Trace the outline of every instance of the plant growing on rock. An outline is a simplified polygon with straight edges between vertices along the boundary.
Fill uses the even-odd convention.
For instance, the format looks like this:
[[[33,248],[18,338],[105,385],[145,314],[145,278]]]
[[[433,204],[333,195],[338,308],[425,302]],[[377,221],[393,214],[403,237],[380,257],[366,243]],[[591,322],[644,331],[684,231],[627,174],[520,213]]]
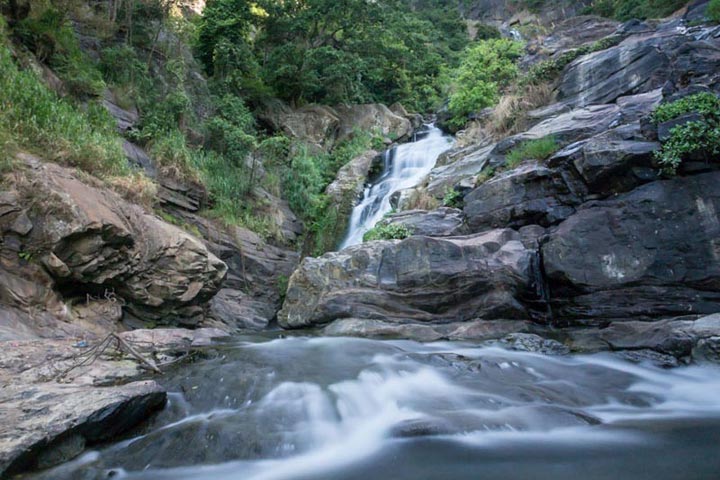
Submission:
[[[700,121],[695,121],[674,127],[670,132],[670,137],[663,145],[661,149],[655,152],[655,156],[661,165],[664,173],[669,174],[675,174],[683,159],[696,155],[701,156],[707,159],[720,154],[720,124]]]
[[[538,139],[526,141],[512,149],[506,156],[506,164],[508,168],[513,168],[519,165],[522,161],[529,160],[536,160],[540,161],[548,158],[558,150],[560,146],[554,137],[550,136]]]
[[[720,153],[720,98],[710,92],[703,92],[682,98],[673,102],[664,104],[657,107],[651,116],[652,121],[657,124],[670,121],[690,113],[695,113],[702,116],[702,120],[696,120],[677,125],[671,129],[669,137],[664,141],[661,149],[655,152],[655,157],[661,166],[663,173],[670,175],[675,174],[682,161],[692,157],[709,160]]]
[[[688,113],[697,113],[715,120],[720,120],[720,98],[714,94],[709,92],[702,92],[697,94],[687,96],[673,102],[663,104],[658,106],[654,111],[651,116],[652,121],[657,124],[671,120]]]
[[[380,223],[363,235],[363,241],[387,240],[404,239],[414,234],[411,228],[402,224],[396,224]]]
[[[447,207],[460,208],[462,205],[462,194],[458,191],[453,188],[448,188],[443,198],[443,205]]]

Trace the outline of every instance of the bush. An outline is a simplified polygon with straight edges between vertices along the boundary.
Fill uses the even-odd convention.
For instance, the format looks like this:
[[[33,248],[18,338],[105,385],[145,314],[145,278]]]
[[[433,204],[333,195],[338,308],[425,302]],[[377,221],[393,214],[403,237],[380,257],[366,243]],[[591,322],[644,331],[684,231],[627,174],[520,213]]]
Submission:
[[[655,157],[662,166],[663,173],[670,174],[675,174],[682,161],[690,156],[700,156],[708,160],[720,154],[720,126],[716,123],[697,121],[677,126],[672,129],[670,137],[663,145],[661,149],[655,152]]]
[[[450,96],[448,108],[452,116],[449,123],[452,127],[461,128],[467,121],[468,115],[493,105],[498,101],[501,89],[517,76],[518,70],[515,62],[522,55],[523,45],[519,42],[506,39],[493,39],[479,42],[471,46],[466,50],[463,61],[455,73],[453,85],[453,92]]]
[[[706,15],[711,21],[716,23],[720,23],[720,0],[710,0],[706,10]]]
[[[462,205],[463,198],[461,193],[453,188],[449,188],[446,192],[443,198],[443,205],[447,207],[460,208]]]
[[[381,222],[363,235],[363,240],[364,242],[368,241],[383,240],[405,239],[413,234],[412,229],[406,225],[398,224],[389,224]]]
[[[514,168],[523,161],[528,160],[545,160],[557,151],[560,146],[554,137],[549,136],[543,138],[524,142],[510,151],[506,156],[506,165],[510,168]]]
[[[713,93],[705,92],[687,96],[676,101],[660,105],[654,111],[651,116],[653,123],[662,123],[673,119],[688,113],[695,112],[712,119],[716,121],[720,120],[720,98]]]

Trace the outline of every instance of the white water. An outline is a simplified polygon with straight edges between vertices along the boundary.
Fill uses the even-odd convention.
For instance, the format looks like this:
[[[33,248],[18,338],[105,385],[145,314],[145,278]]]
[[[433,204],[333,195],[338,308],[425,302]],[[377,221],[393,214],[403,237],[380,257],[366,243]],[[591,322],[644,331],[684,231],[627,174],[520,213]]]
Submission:
[[[429,174],[441,154],[452,147],[452,138],[443,135],[442,131],[431,124],[426,126],[427,133],[418,134],[418,139],[413,142],[400,145],[384,152],[383,157],[384,164],[382,174],[374,184],[366,187],[362,200],[353,210],[350,220],[347,234],[340,248],[362,243],[363,235],[388,213],[391,211],[390,198],[393,193],[400,190],[415,187]]]
[[[373,478],[405,480],[545,479],[562,480],[648,479],[715,479],[720,463],[717,447],[720,436],[720,369],[709,365],[664,370],[648,364],[632,364],[611,355],[553,357],[473,345],[444,342],[423,345],[405,341],[378,341],[337,338],[291,338],[259,343],[243,343],[225,351],[221,358],[180,371],[175,381],[185,393],[172,394],[169,405],[150,432],[85,455],[40,477],[44,480],[92,480],[110,478],[141,480],[354,480]]]

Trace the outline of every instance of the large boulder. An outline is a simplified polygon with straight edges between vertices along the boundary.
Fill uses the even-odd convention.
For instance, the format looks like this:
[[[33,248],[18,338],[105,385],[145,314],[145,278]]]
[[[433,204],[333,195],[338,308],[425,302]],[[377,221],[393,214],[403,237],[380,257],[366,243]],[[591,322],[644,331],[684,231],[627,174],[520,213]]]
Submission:
[[[575,208],[581,201],[581,193],[573,187],[561,170],[555,170],[533,162],[497,176],[483,183],[466,195],[464,201],[464,211],[472,231],[479,231],[501,227],[517,228],[534,224],[548,226],[558,223],[574,213]]]
[[[717,242],[720,226],[717,214],[720,208],[720,194],[717,189],[720,173],[713,172],[691,177],[653,182],[609,200],[587,203],[554,230],[542,247],[543,266],[549,281],[553,314],[558,321],[598,321],[621,318],[651,319],[666,316],[697,313],[706,314],[720,311],[720,265]]]
[[[334,145],[340,124],[340,120],[335,110],[330,107],[319,105],[308,105],[295,110],[280,101],[269,102],[259,113],[259,119],[270,126],[273,130],[281,132],[291,138],[300,140],[310,144],[321,150],[328,150]]]
[[[279,324],[287,329],[327,323],[340,318],[372,319],[399,323],[408,322],[427,322],[446,323],[477,319],[530,318],[532,314],[528,304],[536,299],[537,258],[535,252],[524,246],[518,233],[512,230],[495,230],[480,235],[442,238],[416,236],[400,241],[385,241],[369,242],[316,258],[305,258],[291,278],[284,305],[278,316]]]
[[[351,138],[357,131],[370,132],[375,132],[393,140],[402,140],[408,138],[413,130],[410,120],[394,113],[387,107],[381,104],[365,104],[361,105],[339,105],[334,108],[340,120],[338,142]]]
[[[118,195],[89,178],[81,180],[73,171],[56,165],[42,163],[32,157],[24,156],[24,160],[9,189],[3,196],[0,218],[0,258],[5,259],[0,267],[0,275],[4,278],[1,299],[5,305],[28,312],[51,312],[59,319],[67,320],[68,312],[64,304],[68,296],[86,299],[115,299],[125,305],[125,310],[137,317],[158,322],[196,324],[202,320],[204,305],[219,289],[227,270],[226,265],[208,250],[202,242],[178,227],[166,223],[124,200]]]

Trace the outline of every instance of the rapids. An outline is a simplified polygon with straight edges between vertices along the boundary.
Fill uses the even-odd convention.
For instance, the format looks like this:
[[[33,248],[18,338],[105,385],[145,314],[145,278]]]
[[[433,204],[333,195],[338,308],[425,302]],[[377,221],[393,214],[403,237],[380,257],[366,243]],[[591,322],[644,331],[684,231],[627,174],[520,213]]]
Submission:
[[[550,356],[501,349],[495,346],[445,342],[422,344],[409,341],[388,341],[342,338],[295,337],[274,339],[259,336],[240,338],[207,352],[208,358],[178,368],[163,380],[172,391],[168,405],[142,433],[89,452],[71,462],[31,478],[47,480],[86,480],[95,479],[172,480],[391,479],[584,479],[716,479],[720,468],[720,369],[716,366],[689,366],[666,370],[647,364],[630,363],[614,355]]]

